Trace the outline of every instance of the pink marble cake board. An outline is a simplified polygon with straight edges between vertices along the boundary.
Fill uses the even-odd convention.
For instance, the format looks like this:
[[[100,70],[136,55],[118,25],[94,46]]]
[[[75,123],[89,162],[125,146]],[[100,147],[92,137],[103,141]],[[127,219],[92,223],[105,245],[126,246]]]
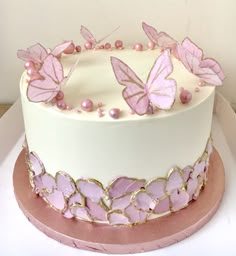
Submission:
[[[60,242],[73,247],[93,251],[116,254],[135,253],[149,251],[165,247],[180,241],[188,237],[197,231],[208,222],[217,210],[223,197],[225,184],[224,167],[218,152],[214,149],[213,153],[210,160],[210,165],[207,184],[197,200],[192,203],[190,203],[188,207],[177,212],[157,219],[151,220],[144,224],[137,225],[133,227],[117,227],[101,224],[90,223],[72,219],[67,219],[47,205],[43,200],[33,193],[29,181],[27,168],[25,162],[24,149],[20,154],[16,162],[13,176],[13,180],[15,195],[20,208],[31,223],[48,236]]]

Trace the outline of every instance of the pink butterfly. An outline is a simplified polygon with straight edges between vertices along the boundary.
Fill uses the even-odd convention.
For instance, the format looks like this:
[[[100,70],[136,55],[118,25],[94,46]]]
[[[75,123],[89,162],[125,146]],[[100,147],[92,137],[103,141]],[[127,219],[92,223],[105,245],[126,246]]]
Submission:
[[[149,25],[147,25],[144,21],[142,24],[143,29],[145,33],[149,39],[160,47],[164,49],[173,49],[176,47],[177,43],[177,41],[175,40],[166,33],[164,32],[160,32],[158,33],[156,29]]]
[[[224,80],[225,76],[221,67],[219,63],[215,60],[211,58],[206,58],[204,59],[203,51],[188,38],[187,37],[182,41],[181,45],[177,45],[177,53],[178,57],[183,64],[187,69],[190,72],[194,74],[200,78],[205,82],[216,86],[222,85],[222,81]]]
[[[143,83],[134,72],[131,68],[130,68],[123,62],[115,57],[111,57],[111,63],[117,80],[120,84],[126,86],[122,93],[125,100],[132,110],[136,112],[139,115],[143,115],[149,112],[150,108],[156,107],[160,109],[170,109],[173,104],[175,99],[176,89],[176,84],[175,80],[171,79],[166,79],[173,70],[171,59],[169,55],[169,51],[165,50],[159,57],[155,62],[148,76],[146,83]]]
[[[88,42],[92,43],[93,46],[95,46],[100,43],[105,39],[108,37],[118,29],[120,27],[118,27],[110,33],[99,40],[96,40],[96,38],[94,36],[86,27],[82,26],[81,27],[80,32],[84,39]]]
[[[41,79],[34,80],[29,83],[27,90],[27,96],[30,101],[35,102],[50,102],[57,94],[61,89],[61,87],[65,85],[78,64],[78,59],[76,62],[72,67],[69,72],[67,76],[64,76],[63,68],[62,65],[58,59],[54,56],[50,54],[46,58],[43,62],[38,72],[41,77]]]
[[[48,55],[48,53],[46,49],[40,44],[38,43],[26,49],[28,50],[18,50],[17,53],[18,58],[19,58],[25,61],[31,61],[36,64],[40,64],[41,65]],[[69,41],[65,42],[56,46],[50,53],[52,55],[56,57],[60,55],[64,50],[68,48],[68,47],[72,42],[73,41]]]

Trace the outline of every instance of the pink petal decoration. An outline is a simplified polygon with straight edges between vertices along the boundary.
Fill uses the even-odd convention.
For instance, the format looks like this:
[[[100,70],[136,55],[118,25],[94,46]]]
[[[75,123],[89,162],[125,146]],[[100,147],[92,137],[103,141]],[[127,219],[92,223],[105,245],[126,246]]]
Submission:
[[[160,32],[158,33],[156,29],[153,27],[149,25],[144,22],[143,21],[142,26],[144,31],[147,36],[151,41],[155,43],[160,47],[164,49],[173,49],[176,47],[177,43],[177,41],[175,40],[166,33],[164,32]]]
[[[151,70],[148,76],[147,82],[145,86],[145,89],[148,93],[151,104],[160,109],[161,109],[165,110],[170,109],[174,102],[177,88],[176,81],[172,79],[167,79],[168,76],[172,73],[173,69],[173,67],[171,59],[168,50],[166,50],[159,56]]]
[[[118,209],[123,210],[127,207],[128,207],[131,202],[131,198],[132,194],[129,194],[116,198],[113,199],[111,205],[111,209],[113,210]]]
[[[95,203],[91,200],[88,198],[86,198],[86,205],[89,213],[93,220],[94,219],[104,221],[108,220],[107,219],[107,212],[102,206],[97,203]]]
[[[89,221],[91,221],[91,218],[86,208],[83,207],[79,205],[74,205],[70,207],[71,214],[76,218],[79,219]]]
[[[36,153],[32,152],[30,152],[29,155],[29,159],[31,163],[32,167],[32,171],[34,172],[34,175],[39,175],[43,173],[44,171],[45,173],[45,169],[43,164],[39,158]]]
[[[104,190],[102,184],[97,181],[90,179],[92,180],[86,180],[80,179],[76,181],[76,185],[78,190],[86,197],[91,199],[93,201],[97,203],[101,200],[100,199],[104,197]]]
[[[78,192],[77,192],[69,198],[68,203],[69,207],[74,204],[84,205],[84,199],[82,195]]]
[[[75,216],[71,213],[70,209],[67,209],[64,213],[63,211],[63,215],[64,217],[69,219],[74,217]]]
[[[170,196],[171,206],[171,210],[174,211],[174,212],[179,210],[187,206],[189,201],[189,196],[187,192],[182,190],[175,190]]]
[[[135,206],[131,205],[127,207],[124,212],[125,212],[125,214],[129,217],[130,223],[134,224],[137,223],[142,223],[146,221],[148,216],[148,213],[138,209]]]
[[[55,56],[55,57],[60,56],[60,53],[61,55],[64,51],[65,50],[72,44],[72,41],[68,41],[64,42],[56,46],[51,52],[51,54]]]
[[[76,191],[76,188],[75,183],[74,183],[72,178],[67,174],[62,172],[58,172],[56,175],[56,179],[57,189],[62,192],[63,192],[64,196],[69,197]]]
[[[182,170],[183,174],[183,178],[184,182],[187,182],[189,180],[190,176],[193,171],[193,169],[189,166],[186,167]]]
[[[136,193],[133,199],[133,200],[135,207],[144,211],[150,212],[151,211],[155,208],[156,204],[152,198],[148,195],[146,191],[142,190],[140,190],[140,191]]]
[[[44,187],[42,180],[41,175],[38,175],[33,177],[34,190],[36,194],[40,194]]]
[[[197,178],[193,179],[191,177],[188,181],[187,186],[187,192],[189,195],[189,200],[190,202],[193,198],[194,193],[196,192],[199,185],[198,179]]]
[[[107,218],[110,224],[113,225],[129,225],[130,223],[129,218],[126,216],[120,211],[110,211],[112,212],[108,212]]]
[[[184,183],[183,176],[182,178],[180,170],[176,169],[174,169],[169,176],[166,184],[166,192],[167,190],[168,194],[171,194],[174,190],[178,189],[181,189],[183,187]]]
[[[51,205],[58,210],[63,211],[66,207],[66,202],[64,196],[62,192],[55,189],[52,193],[45,195],[44,196],[45,200]]]
[[[37,44],[32,46],[28,48],[26,49],[28,50],[18,50],[17,53],[17,57],[25,61],[34,61],[32,62],[41,64],[46,58],[48,54],[46,49],[41,45],[39,43]]]
[[[153,181],[152,181],[146,185],[146,190],[153,199],[158,199],[164,196],[165,196],[166,179],[157,179]]]
[[[159,214],[164,213],[170,211],[170,201],[169,197],[166,197],[166,198],[159,200],[158,204],[156,206],[153,210],[154,213]]]
[[[63,80],[64,76],[63,73],[63,68],[61,64],[57,58],[51,55],[48,55],[48,56],[43,63],[40,70],[39,69],[39,73],[43,78],[43,79],[31,81],[27,89],[27,96],[30,101],[35,102],[48,102],[50,101],[56,96],[60,89],[60,84]]]
[[[46,191],[49,193],[52,193],[55,188],[56,188],[56,184],[54,178],[50,175],[46,173],[42,175],[41,178],[43,184],[43,188],[47,190]]]
[[[177,51],[178,57],[183,64],[187,69],[190,72],[194,74],[200,78],[203,81],[212,85],[217,86],[222,85],[222,82],[225,77],[222,69],[219,63],[216,61],[210,58],[203,59],[203,51],[195,44],[188,38],[187,37],[182,41],[181,45],[177,45]]]
[[[108,189],[109,196],[110,198],[119,197],[128,193],[134,192],[144,186],[145,180],[140,180],[133,178],[124,177],[120,177],[118,178],[112,182]]]
[[[206,162],[204,161],[199,161],[201,162],[197,162],[194,166],[194,169],[192,173],[191,172],[191,177],[194,179],[198,177],[198,176],[203,174],[205,170],[206,166]]]

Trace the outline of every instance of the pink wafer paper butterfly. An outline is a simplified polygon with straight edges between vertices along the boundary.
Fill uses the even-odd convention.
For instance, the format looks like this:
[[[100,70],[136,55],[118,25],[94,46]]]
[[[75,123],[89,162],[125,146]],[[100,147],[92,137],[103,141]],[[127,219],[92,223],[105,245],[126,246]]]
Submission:
[[[28,48],[26,49],[28,50],[18,50],[17,53],[17,57],[25,61],[31,61],[35,63],[36,64],[42,64],[43,62],[49,54],[45,48],[40,44],[38,43]],[[68,47],[72,42],[73,41],[69,41],[65,42],[56,46],[50,53],[52,55],[56,57],[58,57],[64,50],[68,48]]]
[[[176,48],[177,42],[176,40],[175,40],[170,36],[166,33],[164,32],[160,32],[158,33],[156,29],[149,25],[144,22],[142,23],[142,27],[145,33],[149,39],[160,47],[164,49],[172,49]]]
[[[222,85],[222,81],[224,80],[225,76],[221,67],[219,63],[215,60],[211,58],[205,58],[204,60],[204,55],[202,50],[187,37],[182,41],[181,45],[177,45],[177,54],[179,59],[187,69],[190,72],[194,74],[200,78],[205,82],[216,86]]]
[[[132,110],[139,115],[143,115],[150,112],[150,107],[153,113],[153,107],[166,110],[171,108],[173,104],[175,99],[176,89],[176,84],[175,80],[171,79],[166,79],[173,70],[171,59],[169,55],[169,51],[165,50],[157,59],[154,64],[148,76],[147,81],[145,84],[141,81],[131,68],[130,68],[123,62],[115,57],[111,57],[111,63],[117,80],[120,84],[126,86],[122,93],[125,100]]]
[[[81,27],[80,32],[84,39],[88,42],[92,43],[93,46],[95,46],[100,43],[108,37],[118,29],[120,27],[118,27],[111,32],[107,35],[98,40],[96,39],[89,29],[84,26],[81,25]]]
[[[63,68],[62,65],[58,59],[54,56],[50,54],[46,58],[43,62],[38,72],[41,78],[41,79],[32,80],[29,84],[27,90],[27,96],[30,101],[35,102],[48,102],[52,100],[57,94],[60,91],[61,87],[65,85],[69,79],[76,67],[78,63],[79,59],[77,60],[70,70],[67,76],[64,76]]]

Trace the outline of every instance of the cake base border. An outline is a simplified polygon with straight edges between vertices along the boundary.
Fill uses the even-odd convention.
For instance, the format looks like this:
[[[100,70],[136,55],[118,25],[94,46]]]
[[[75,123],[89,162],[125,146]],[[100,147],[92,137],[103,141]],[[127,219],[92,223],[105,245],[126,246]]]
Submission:
[[[29,182],[28,172],[25,160],[25,153],[23,149],[17,159],[14,170],[13,177],[13,181],[15,196],[19,206],[27,218],[35,227],[48,236],[64,244],[81,249],[104,253],[119,254],[144,252],[154,250],[165,247],[180,241],[188,237],[199,230],[202,226],[208,222],[217,210],[223,197],[225,185],[224,167],[220,156],[214,147],[210,159],[210,163],[208,173],[208,180],[204,189],[196,201],[190,202],[187,207],[179,211],[156,219],[150,220],[145,223],[130,227],[116,227],[105,224],[91,223],[73,219],[67,219],[49,206],[42,199],[32,192],[32,188]]]

